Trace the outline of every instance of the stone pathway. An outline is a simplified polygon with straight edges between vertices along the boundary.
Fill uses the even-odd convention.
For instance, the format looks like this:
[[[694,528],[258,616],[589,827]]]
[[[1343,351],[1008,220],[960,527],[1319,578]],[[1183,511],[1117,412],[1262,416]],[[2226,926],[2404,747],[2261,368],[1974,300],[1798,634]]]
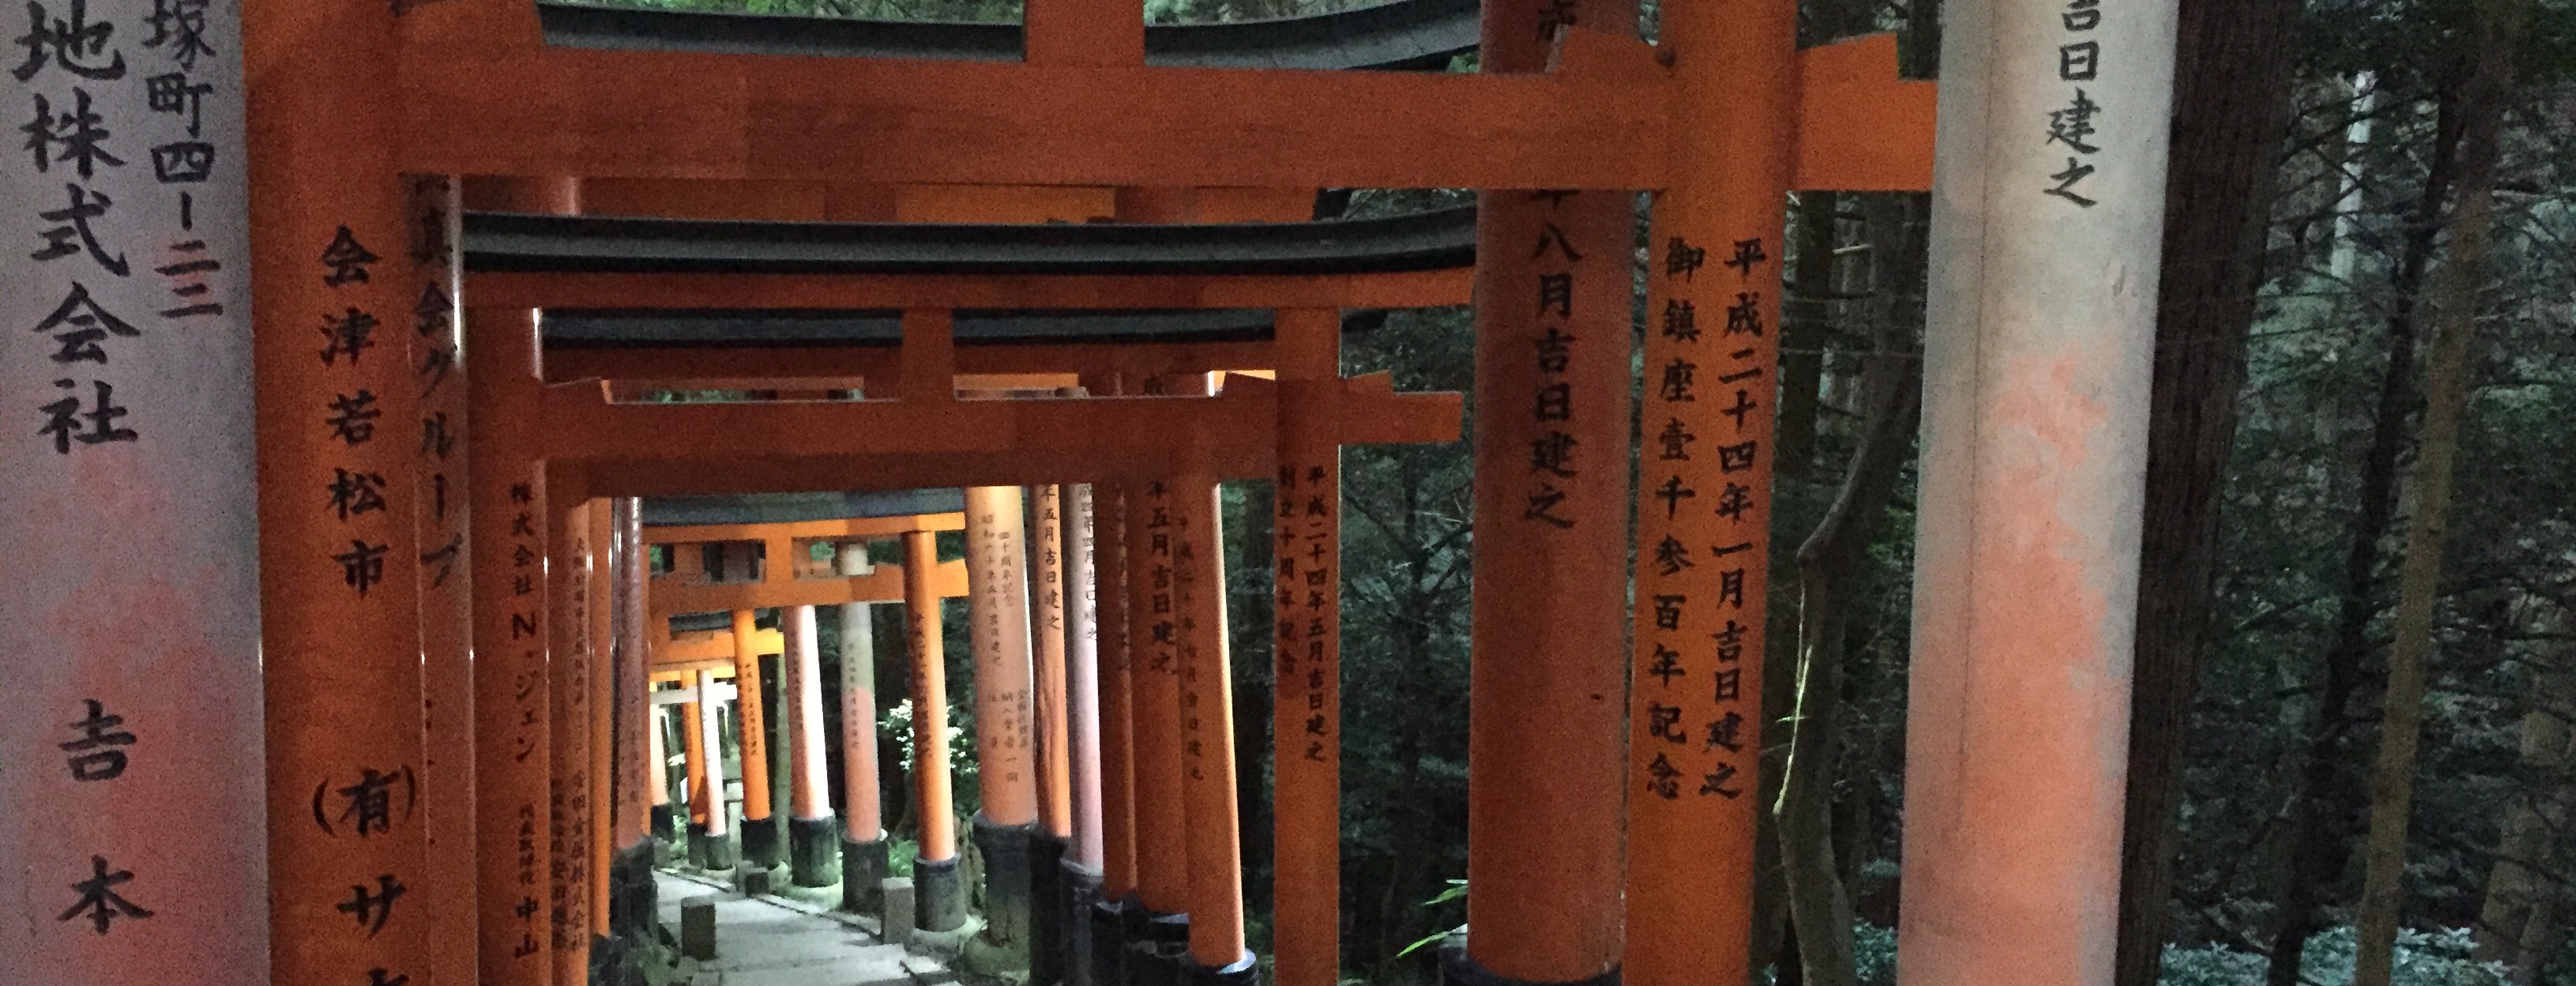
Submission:
[[[673,983],[689,986],[931,986],[955,982],[955,977],[934,960],[908,954],[904,946],[885,944],[862,927],[858,918],[771,897],[747,898],[718,885],[657,870],[661,920],[676,938],[680,927],[680,904],[684,899],[704,895],[716,896],[716,959],[703,962],[684,960]]]

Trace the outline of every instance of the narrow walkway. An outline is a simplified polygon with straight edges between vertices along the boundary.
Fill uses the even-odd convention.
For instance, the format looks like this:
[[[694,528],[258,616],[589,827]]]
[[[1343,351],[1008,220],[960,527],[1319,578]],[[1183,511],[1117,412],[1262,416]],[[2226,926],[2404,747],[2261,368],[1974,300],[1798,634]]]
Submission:
[[[716,958],[707,962],[683,960],[673,986],[932,986],[956,981],[941,963],[908,954],[903,946],[884,944],[849,918],[810,911],[773,897],[746,898],[731,890],[657,870],[661,920],[675,937],[679,934],[681,901],[698,896],[716,896]]]

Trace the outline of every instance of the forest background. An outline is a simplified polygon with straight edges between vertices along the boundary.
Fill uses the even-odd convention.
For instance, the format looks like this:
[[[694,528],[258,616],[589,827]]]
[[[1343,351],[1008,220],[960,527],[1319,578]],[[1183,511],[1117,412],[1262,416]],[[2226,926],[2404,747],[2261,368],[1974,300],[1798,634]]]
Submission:
[[[2477,0],[2183,0],[2131,751],[2119,986],[2288,986],[2352,982],[2374,788],[2409,529],[2421,491],[2428,380],[2442,364],[2435,293],[2446,276],[2465,284],[2457,486],[2426,640],[2420,745],[2405,835],[2382,849],[2405,864],[2395,982],[2417,986],[2576,985],[2576,523],[2576,3],[2536,0],[2511,35],[2481,33]],[[1765,746],[1766,822],[1757,910],[1757,981],[1839,986],[1892,983],[1924,272],[1924,196],[1800,194],[1790,203]],[[1465,444],[1352,448],[1345,452],[1343,908],[1346,981],[1397,986],[1433,979],[1429,948],[1463,919],[1472,465]],[[1254,948],[1263,949],[1270,892],[1270,491],[1256,481],[1225,487],[1244,854]],[[1472,390],[1472,317],[1458,308],[1347,314],[1345,371],[1391,371],[1403,390]],[[1899,33],[1909,74],[1937,77],[1937,0],[1803,0],[1802,45],[1887,29]],[[1019,4],[992,0],[593,0],[621,6],[904,20],[1017,20]],[[1278,17],[1363,5],[1332,0],[1146,0],[1156,23]],[[1336,189],[1318,194],[1317,219],[1464,203],[1463,192]],[[887,806],[899,814],[909,751],[901,706],[885,721]],[[971,729],[971,651],[951,641],[952,722]],[[2491,236],[2466,259],[2457,223],[2468,201],[2491,202]],[[2509,84],[2483,93],[2475,83],[2500,44],[2513,56]],[[884,660],[878,695],[905,695],[903,661]],[[880,607],[879,641],[902,640],[895,607]],[[1801,782],[1779,789],[1793,756]]]

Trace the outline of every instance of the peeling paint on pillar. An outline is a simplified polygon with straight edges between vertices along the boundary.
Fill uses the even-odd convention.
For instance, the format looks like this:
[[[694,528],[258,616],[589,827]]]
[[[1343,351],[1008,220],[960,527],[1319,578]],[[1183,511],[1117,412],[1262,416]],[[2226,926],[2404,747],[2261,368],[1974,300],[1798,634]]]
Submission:
[[[2174,36],[2173,2],[2109,6],[2063,0],[1955,0],[1945,12],[1941,119],[1933,199],[1921,490],[1908,729],[1899,969],[1906,986],[2108,984],[2113,976],[2130,668]]]
[[[215,3],[183,32],[153,32],[150,0],[88,0],[84,9],[55,0],[0,9],[7,37],[41,39],[87,28],[91,43],[26,40],[42,58],[0,78],[0,105],[34,118],[26,148],[14,133],[0,175],[0,201],[11,202],[8,250],[0,254],[0,370],[8,443],[0,448],[0,551],[16,575],[0,594],[0,670],[12,705],[0,729],[0,983],[162,982],[242,986],[270,981],[259,594],[253,437],[251,248],[246,210],[243,47],[237,6]],[[169,84],[191,112],[157,111]],[[38,212],[98,210],[74,223]]]

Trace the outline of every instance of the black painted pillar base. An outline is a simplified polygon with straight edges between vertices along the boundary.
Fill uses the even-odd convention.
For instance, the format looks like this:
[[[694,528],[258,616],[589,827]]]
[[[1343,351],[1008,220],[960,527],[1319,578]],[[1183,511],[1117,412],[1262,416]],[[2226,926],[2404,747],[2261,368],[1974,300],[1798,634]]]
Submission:
[[[653,838],[667,842],[673,841],[675,836],[676,812],[672,805],[664,804],[651,807],[650,833]]]
[[[1179,986],[1258,986],[1260,981],[1257,957],[1247,950],[1237,962],[1220,968],[1213,968],[1202,965],[1184,955],[1179,964]]]
[[[610,867],[610,933],[618,938],[633,942],[649,941],[658,924],[658,888],[653,873],[655,842],[647,838],[614,854]]]
[[[1619,986],[1622,971],[1615,967],[1589,979],[1562,983],[1537,983],[1505,977],[1488,971],[1467,956],[1464,941],[1454,937],[1440,947],[1440,986]]]
[[[828,815],[821,818],[809,819],[789,817],[791,881],[797,886],[811,888],[828,886],[840,880],[839,850],[840,834],[838,817]]]
[[[688,859],[691,865],[707,872],[734,869],[737,859],[734,845],[727,835],[710,835],[704,825],[693,822],[689,827]]]
[[[774,868],[780,863],[782,856],[777,824],[773,818],[765,817],[757,819],[744,818],[740,826],[739,838],[741,861],[750,867],[764,870]]]
[[[868,842],[840,841],[841,869],[843,891],[842,910],[854,913],[881,914],[883,895],[882,880],[890,875],[889,842],[883,838]]]
[[[1139,907],[1129,910],[1129,937],[1125,986],[1182,986],[1182,965],[1186,962],[1189,922],[1188,914],[1164,914],[1152,912]]]
[[[1102,875],[1084,868],[1071,858],[1061,862],[1060,881],[1064,888],[1064,905],[1059,913],[1065,983],[1069,986],[1095,986],[1095,944],[1091,916],[1100,901]]]
[[[1091,947],[1091,968],[1092,986],[1124,986],[1127,981],[1127,912],[1134,907],[1128,901],[1101,899],[1092,904],[1087,915]]]
[[[982,937],[991,945],[1018,954],[1029,948],[1031,916],[1033,825],[996,825],[979,815],[975,818],[973,838],[983,858],[985,883],[985,926]]]
[[[933,932],[953,932],[965,923],[968,911],[967,895],[958,857],[937,862],[916,858],[913,869],[914,890],[916,898],[916,926],[919,930]]]
[[[1069,842],[1064,838],[1033,830],[1030,838],[1029,865],[1031,888],[1031,910],[1029,942],[1030,968],[1029,986],[1061,986],[1067,971],[1065,952],[1065,915],[1070,906],[1063,865]]]

